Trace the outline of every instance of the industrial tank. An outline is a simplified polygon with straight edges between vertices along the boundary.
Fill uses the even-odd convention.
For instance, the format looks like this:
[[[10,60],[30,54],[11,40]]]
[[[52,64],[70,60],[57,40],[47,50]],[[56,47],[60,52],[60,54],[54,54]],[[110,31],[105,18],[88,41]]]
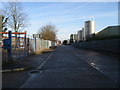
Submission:
[[[91,37],[89,36],[95,33],[95,21],[92,21],[88,20],[90,21],[85,21],[85,28],[84,26],[85,30],[85,37]]]
[[[76,42],[78,39],[78,34],[71,34],[70,37],[70,41],[72,42]]]
[[[80,30],[78,32],[78,41],[83,41],[83,32],[84,31]]]

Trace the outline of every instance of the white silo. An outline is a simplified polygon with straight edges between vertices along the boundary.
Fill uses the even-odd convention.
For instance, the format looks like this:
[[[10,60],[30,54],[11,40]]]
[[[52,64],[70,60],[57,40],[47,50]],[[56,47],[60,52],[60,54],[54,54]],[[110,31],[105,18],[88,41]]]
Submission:
[[[83,27],[82,29],[83,35],[82,39],[84,40],[82,41],[86,41],[85,33],[85,29]]]
[[[95,21],[92,21],[88,20],[90,21],[85,21],[85,28],[84,26],[85,32],[85,36],[86,38],[91,36],[91,35],[95,33]]]
[[[80,30],[76,33],[78,33],[78,41],[83,41],[83,32],[84,31]]]

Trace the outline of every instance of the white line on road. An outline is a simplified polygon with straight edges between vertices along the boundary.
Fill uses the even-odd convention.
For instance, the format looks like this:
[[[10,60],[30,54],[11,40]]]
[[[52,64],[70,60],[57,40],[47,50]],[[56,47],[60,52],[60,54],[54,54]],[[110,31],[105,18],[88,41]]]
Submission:
[[[43,62],[37,69],[41,69],[41,68],[50,58],[54,53],[56,51],[54,50]],[[20,88],[24,88],[26,86],[27,82],[29,82],[31,78],[27,78],[29,79],[22,85],[21,86]],[[41,73],[42,73],[42,71],[38,72]]]
[[[54,50],[51,55],[48,56],[43,62],[37,69],[41,69],[42,66],[48,61],[55,51],[56,50]]]
[[[106,72],[102,70],[97,66],[94,64],[96,63],[90,62],[87,60],[84,61],[86,62],[91,66],[96,69],[103,74],[112,80],[116,83],[118,83],[118,81],[114,79],[110,76],[107,74],[106,73]],[[85,59],[78,57],[81,55],[77,54],[75,55],[82,60],[83,60]]]

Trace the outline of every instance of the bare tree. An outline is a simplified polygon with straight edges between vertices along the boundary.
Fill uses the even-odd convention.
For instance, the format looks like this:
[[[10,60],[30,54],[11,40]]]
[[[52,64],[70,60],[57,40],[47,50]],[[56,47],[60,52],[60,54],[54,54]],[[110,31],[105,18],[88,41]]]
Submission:
[[[57,31],[58,31],[55,25],[50,24],[46,24],[46,25],[40,28],[38,32],[40,35],[41,33],[42,38],[45,40],[56,41],[56,39]]]
[[[14,29],[15,32],[19,32],[17,31],[21,30],[27,26],[27,19],[28,21],[26,13],[24,12],[23,7],[21,2],[8,2],[5,4],[3,4],[3,10],[2,8],[3,16],[4,16],[9,18],[7,23],[8,27],[11,27],[9,28]]]
[[[5,18],[3,15],[2,18],[2,32],[4,32],[8,29],[5,27],[8,20],[8,18]]]
[[[27,25],[28,20],[27,22],[28,18],[28,17],[26,13],[24,12],[22,3],[20,2],[14,2],[16,1],[12,2],[3,3],[3,7],[2,10],[3,16],[8,17],[7,26],[16,32],[18,32],[24,29],[28,24]],[[15,38],[15,47],[17,47],[17,38]],[[15,36],[17,37],[17,33]]]

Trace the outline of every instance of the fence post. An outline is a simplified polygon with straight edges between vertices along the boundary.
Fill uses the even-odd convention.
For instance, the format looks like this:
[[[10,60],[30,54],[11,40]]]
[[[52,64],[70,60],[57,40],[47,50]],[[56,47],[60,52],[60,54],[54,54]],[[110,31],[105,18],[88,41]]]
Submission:
[[[36,37],[34,38],[35,40],[34,39],[35,42],[35,53],[36,51]]]
[[[12,32],[10,30],[8,33],[9,45],[8,53],[9,59],[10,61],[12,58]]]
[[[24,43],[24,56],[26,56],[26,36],[27,32],[25,31]]]
[[[30,45],[30,41],[28,37],[27,42],[27,55],[29,55]]]

